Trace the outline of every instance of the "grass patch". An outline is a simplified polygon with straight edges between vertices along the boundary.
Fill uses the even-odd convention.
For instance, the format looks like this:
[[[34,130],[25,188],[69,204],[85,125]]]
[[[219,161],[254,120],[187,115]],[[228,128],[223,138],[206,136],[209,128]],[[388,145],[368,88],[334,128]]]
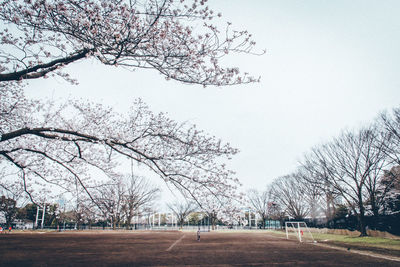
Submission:
[[[324,241],[326,240],[335,243],[342,243],[352,245],[362,246],[369,247],[373,247],[389,249],[398,250],[400,251],[400,240],[388,239],[389,238],[373,237],[368,236],[366,237],[355,237],[343,235],[331,234],[326,234],[314,233],[313,236],[318,241]]]
[[[344,235],[334,234],[312,233],[313,237],[317,242],[326,243],[332,243],[338,245],[351,245],[359,247],[372,248],[378,248],[394,250],[400,251],[400,240],[388,239],[389,238],[373,237],[368,236],[366,237],[357,237]],[[286,236],[286,233],[282,231],[267,231],[270,233],[281,236]]]

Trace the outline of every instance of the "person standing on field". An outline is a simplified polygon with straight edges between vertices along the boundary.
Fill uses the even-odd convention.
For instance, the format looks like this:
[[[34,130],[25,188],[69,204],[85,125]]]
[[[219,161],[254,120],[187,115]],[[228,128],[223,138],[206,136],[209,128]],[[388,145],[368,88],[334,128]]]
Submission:
[[[197,241],[200,241],[200,228],[198,228],[197,235]]]

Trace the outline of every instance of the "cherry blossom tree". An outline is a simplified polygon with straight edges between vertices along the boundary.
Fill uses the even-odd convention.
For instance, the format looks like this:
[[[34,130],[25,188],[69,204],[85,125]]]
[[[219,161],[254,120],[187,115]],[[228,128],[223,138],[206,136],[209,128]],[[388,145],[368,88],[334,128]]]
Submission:
[[[226,197],[238,187],[238,180],[233,177],[234,173],[225,167],[224,161],[239,151],[228,144],[199,130],[191,124],[175,122],[162,113],[154,115],[141,100],[135,101],[128,115],[122,115],[103,105],[70,100],[62,104],[27,99],[24,94],[25,80],[45,78],[51,75],[58,75],[72,82],[77,82],[66,73],[64,67],[79,60],[93,58],[106,65],[120,66],[133,70],[142,68],[156,70],[167,79],[172,79],[188,84],[215,85],[220,86],[247,83],[258,81],[246,73],[241,74],[237,67],[221,67],[220,60],[229,53],[241,53],[252,54],[255,43],[248,32],[232,30],[230,22],[223,30],[211,24],[212,19],[221,16],[208,7],[205,0],[180,1],[164,0],[131,1],[117,0],[67,1],[57,0],[5,0],[0,8],[0,167],[18,172],[22,187],[32,201],[38,197],[41,188],[51,192],[51,185],[69,192],[79,184],[93,202],[96,183],[91,174],[94,168],[111,177],[115,175],[115,168],[124,157],[147,167],[168,183],[197,202],[205,191],[208,195]]]
[[[124,116],[115,112],[110,108],[98,104],[70,101],[60,106],[53,103],[42,103],[28,100],[23,95],[23,90],[15,91],[17,94],[8,94],[6,89],[0,94],[3,111],[0,145],[1,164],[19,171],[25,191],[29,194],[38,186],[46,187],[53,185],[68,190],[77,183],[83,187],[89,196],[92,184],[91,170],[95,168],[110,176],[115,175],[114,170],[121,158],[127,158],[147,167],[171,185],[195,199],[198,191],[206,190],[210,194],[217,195],[228,192],[237,187],[238,180],[233,177],[233,172],[226,168],[223,159],[228,159],[238,151],[219,140],[200,131],[194,126],[187,123],[178,123],[170,119],[164,114],[153,114],[143,102],[139,100],[134,104],[128,116]]]
[[[227,186],[227,191],[223,193],[216,195],[206,191],[202,190],[200,195],[198,198],[198,203],[201,210],[205,213],[209,220],[210,225],[212,230],[215,230],[217,222],[219,220],[228,224],[233,224],[237,219],[239,215],[240,211],[240,207],[243,203],[243,195],[238,193],[237,192],[236,188],[232,188],[229,193]]]
[[[148,0],[144,1],[112,0],[72,0],[68,1],[60,0],[4,0],[0,9],[0,81],[17,81],[23,79],[33,79],[55,74],[71,80],[67,73],[63,72],[64,66],[85,58],[94,58],[106,65],[123,66],[130,69],[145,68],[155,69],[167,78],[190,84],[213,85],[229,85],[253,82],[257,80],[246,73],[241,75],[237,67],[220,67],[220,59],[230,53],[252,53],[255,43],[247,31],[231,30],[231,22],[223,29],[219,29],[210,22],[216,17],[220,17],[221,13],[217,14],[206,5],[207,0]]]

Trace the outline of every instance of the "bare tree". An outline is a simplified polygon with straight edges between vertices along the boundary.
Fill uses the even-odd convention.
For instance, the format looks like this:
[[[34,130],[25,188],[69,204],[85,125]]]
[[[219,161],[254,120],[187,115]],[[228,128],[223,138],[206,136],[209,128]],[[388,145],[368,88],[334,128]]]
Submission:
[[[279,206],[283,207],[285,211],[288,215],[296,220],[303,220],[310,212],[310,207],[305,198],[305,191],[304,184],[300,183],[297,178],[295,174],[283,176],[275,179],[271,185],[271,195],[274,200]]]
[[[377,122],[378,126],[382,128],[386,131],[386,135],[384,135],[385,152],[386,154],[393,164],[400,165],[400,108],[394,108],[391,113],[385,112],[381,114]]]
[[[193,212],[195,211],[196,207],[196,205],[192,202],[185,201],[181,202],[176,201],[176,202],[168,204],[168,207],[173,213],[177,218],[177,222],[179,223],[181,229],[183,228],[184,222],[187,217]]]
[[[152,185],[142,177],[133,175],[123,177],[126,189],[123,197],[123,201],[122,210],[124,211],[126,223],[126,228],[129,229],[131,223],[135,213],[138,213],[139,209],[143,210],[150,208],[159,197],[160,189]]]
[[[249,202],[251,206],[260,216],[262,220],[262,225],[265,230],[266,222],[266,221],[270,215],[270,211],[272,203],[273,202],[271,198],[270,192],[268,189],[261,191],[261,192],[255,189],[250,189],[247,193],[247,197]]]
[[[122,223],[125,223],[125,227],[129,230],[134,215],[151,209],[154,203],[158,198],[160,191],[159,189],[153,186],[143,178],[135,175],[126,175],[124,176],[116,176],[110,181],[100,185],[96,190],[94,202],[96,203],[104,217],[108,219],[112,224],[113,230]]]
[[[305,194],[304,196],[310,207],[310,216],[315,224],[318,216],[320,219],[323,214],[325,222],[328,223],[335,218],[336,205],[340,203],[339,193],[326,181],[330,178],[327,172],[319,163],[313,154],[306,154],[296,172],[296,176],[299,182],[303,184]]]
[[[319,163],[320,162],[316,156],[315,158],[315,154],[318,154],[318,148],[316,147],[312,149],[312,153],[306,154],[302,162],[300,161],[299,174],[304,183],[308,183],[312,191],[311,195],[315,195],[319,199],[320,203],[320,208],[324,211],[326,220],[327,222],[331,221],[334,217],[335,213],[335,207],[338,201],[338,196],[340,195],[332,186],[328,181],[329,179],[329,175],[324,165]]]
[[[280,206],[282,205],[274,201],[273,200],[270,204],[269,210],[270,212],[270,218],[273,220],[278,220],[280,223],[281,229],[284,225],[284,222],[287,217],[284,207]]]
[[[345,132],[338,138],[331,142],[319,148],[313,150],[314,155],[318,160],[319,164],[323,167],[328,175],[326,182],[335,189],[351,208],[353,212],[357,215],[361,236],[367,235],[366,231],[365,214],[366,209],[365,202],[370,197],[372,197],[372,192],[367,189],[374,190],[370,185],[378,180],[380,176],[379,173],[382,167],[382,162],[385,158],[382,147],[376,146],[377,134],[374,128],[365,128],[356,133]]]
[[[396,196],[396,185],[398,178],[398,173],[397,168],[400,163],[400,108],[394,108],[391,113],[383,112],[375,122],[374,129],[376,135],[375,142],[375,150],[383,154],[380,164],[374,168],[368,177],[366,185],[369,195],[368,204],[370,204],[374,217],[377,219],[381,212],[383,214],[387,211],[388,201],[393,195]],[[390,168],[390,171],[385,169]]]
[[[383,199],[390,188],[383,188],[384,184],[380,183],[383,177],[385,172],[385,168],[390,165],[388,159],[386,152],[387,142],[388,136],[387,132],[380,132],[376,126],[370,129],[370,130],[374,140],[374,147],[368,152],[373,159],[370,161],[372,164],[368,175],[365,184],[368,196],[368,203],[375,219],[377,219],[379,215],[379,211],[383,205]]]
[[[325,192],[328,190],[323,191],[317,186],[313,183],[310,182],[309,177],[309,173],[302,168],[298,168],[295,174],[295,178],[299,184],[302,189],[304,196],[305,201],[309,207],[309,215],[315,225],[317,218],[321,215],[324,206],[327,206],[325,202],[328,198],[323,197],[329,195]]]
[[[124,213],[122,208],[124,204],[123,202],[125,190],[124,185],[121,178],[118,177],[107,183],[100,185],[96,190],[94,201],[96,203],[104,217],[109,220],[111,224],[113,229],[115,230],[117,226],[120,226],[120,224],[123,219]]]

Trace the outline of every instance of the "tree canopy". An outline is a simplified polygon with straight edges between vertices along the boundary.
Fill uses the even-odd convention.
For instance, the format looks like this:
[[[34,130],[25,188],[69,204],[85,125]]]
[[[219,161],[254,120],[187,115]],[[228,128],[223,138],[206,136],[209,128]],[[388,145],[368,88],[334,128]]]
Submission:
[[[167,78],[189,84],[212,85],[220,86],[254,82],[258,80],[245,73],[241,75],[237,67],[221,67],[220,60],[230,52],[251,54],[255,43],[248,32],[232,30],[230,22],[223,30],[211,24],[213,18],[221,16],[208,7],[205,0],[180,1],[164,0],[131,1],[109,0],[34,1],[26,0],[7,0],[2,2],[0,10],[0,166],[2,171],[8,175],[14,175],[15,179],[32,200],[51,190],[49,186],[54,185],[67,191],[79,184],[93,201],[94,183],[90,170],[97,169],[112,178],[120,158],[128,158],[149,168],[166,182],[177,188],[188,197],[198,200],[207,194],[225,197],[232,196],[239,183],[231,170],[226,169],[224,161],[239,151],[213,136],[208,135],[189,123],[179,123],[169,118],[164,113],[154,114],[139,98],[134,102],[129,114],[119,114],[109,107],[87,101],[69,100],[59,104],[52,101],[30,100],[24,94],[25,80],[45,78],[51,75],[58,75],[71,82],[77,82],[63,69],[67,65],[86,58],[93,58],[106,65],[120,66],[131,69],[147,68],[156,70]]]
[[[70,79],[67,73],[61,72],[64,66],[81,59],[92,57],[107,65],[122,66],[132,69],[139,68],[148,68],[156,70],[167,78],[189,83],[208,85],[227,85],[253,82],[257,80],[245,73],[241,75],[237,67],[221,67],[219,60],[230,52],[243,53],[252,53],[255,42],[251,40],[251,35],[246,30],[242,31],[231,30],[230,22],[223,31],[210,23],[220,13],[216,14],[206,4],[206,0],[179,1],[167,0],[133,1],[109,0],[73,0],[69,1],[59,0],[45,1],[7,0],[2,3],[0,11],[1,28],[0,37],[0,81],[15,81],[23,79],[33,79],[46,76],[50,73],[56,73],[65,78]]]

